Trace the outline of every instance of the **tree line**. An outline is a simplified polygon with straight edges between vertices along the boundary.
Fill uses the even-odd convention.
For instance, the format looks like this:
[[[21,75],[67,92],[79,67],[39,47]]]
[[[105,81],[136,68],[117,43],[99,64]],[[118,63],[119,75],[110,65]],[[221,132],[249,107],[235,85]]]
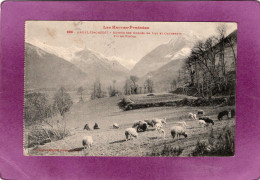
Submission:
[[[116,87],[116,80],[113,80],[113,84],[108,87],[108,96],[112,97],[114,96],[118,96],[123,94],[125,95],[138,94],[153,93],[154,91],[154,85],[153,81],[149,78],[145,81],[143,85],[140,85],[140,83],[138,83],[139,78],[136,76],[130,76],[125,82],[122,91],[121,91],[117,88]],[[93,85],[92,91],[91,93],[91,97],[92,101],[94,99],[106,97],[107,92],[103,90],[102,87],[100,80],[96,80],[96,81]]]
[[[237,59],[235,49],[237,38],[236,34],[232,33],[227,37],[226,34],[227,27],[222,24],[216,28],[217,36],[212,36],[206,39],[206,41],[198,41],[194,47],[192,48],[190,56],[186,59],[183,67],[179,70],[178,77],[173,79],[171,83],[172,89],[176,88],[182,88],[184,93],[187,93],[191,88],[195,91],[197,96],[210,97],[214,95],[218,95],[225,94],[231,95],[235,93],[236,65]],[[232,56],[232,63],[228,64],[227,60],[226,55]]]

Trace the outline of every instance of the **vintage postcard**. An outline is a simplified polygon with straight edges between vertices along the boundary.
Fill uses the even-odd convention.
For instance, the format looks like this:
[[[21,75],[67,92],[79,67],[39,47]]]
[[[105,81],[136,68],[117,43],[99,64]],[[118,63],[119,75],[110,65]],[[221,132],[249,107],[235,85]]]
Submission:
[[[185,157],[196,156],[235,156],[235,115],[237,44],[237,24],[232,22],[227,23],[219,22],[142,22],[120,21],[26,21],[25,26],[24,113],[24,155],[31,156],[177,156]]]

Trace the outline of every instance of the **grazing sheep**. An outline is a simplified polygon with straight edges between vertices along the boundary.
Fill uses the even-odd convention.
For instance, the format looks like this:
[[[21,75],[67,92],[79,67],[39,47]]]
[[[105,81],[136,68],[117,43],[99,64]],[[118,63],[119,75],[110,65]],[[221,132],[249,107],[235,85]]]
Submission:
[[[204,111],[202,110],[198,110],[197,114],[200,115],[204,115]]]
[[[143,131],[143,132],[147,130],[148,128],[148,124],[145,122],[144,121],[140,122],[140,123],[137,127],[137,132]]]
[[[165,131],[161,128],[156,130],[159,132],[157,133],[162,134],[162,135],[165,140]]]
[[[161,119],[157,118],[153,119],[152,118],[152,122],[155,126],[155,124],[159,123],[163,124],[161,123],[168,124],[166,122],[166,118]]]
[[[91,147],[93,143],[93,140],[91,136],[85,136],[82,141],[82,143],[84,147],[84,149],[88,148],[87,149]]]
[[[230,113],[226,110],[225,111],[219,112],[218,116],[218,120],[222,120],[223,116],[225,116],[226,114],[227,118],[229,118],[228,114]]]
[[[162,123],[156,123],[154,126],[156,130],[161,129],[163,127]]]
[[[84,130],[92,130],[90,129],[88,124],[86,124],[83,129]]]
[[[138,138],[138,136],[137,132],[135,128],[127,128],[125,131],[126,140],[127,142],[130,138],[131,140],[131,136],[132,137]]]
[[[181,134],[182,135],[183,135],[186,139],[188,135],[186,133],[183,127],[179,126],[173,126],[171,129],[171,134],[174,140],[176,134],[177,138],[178,140]]]
[[[94,129],[100,129],[97,123],[96,122],[93,128]]]
[[[132,127],[133,128],[134,128],[140,125],[140,124],[147,123],[144,121],[137,121],[139,122],[135,122]]]
[[[153,120],[144,120],[150,127],[154,127],[154,125],[152,121]]]
[[[190,118],[194,120],[198,120],[196,115],[197,114],[189,113],[189,118]]]
[[[185,121],[180,121],[182,122],[175,122],[179,125],[177,126],[182,126],[185,130],[187,127],[187,125]]]
[[[165,131],[161,128],[164,126],[160,123],[156,123],[155,126],[155,127],[159,134],[162,134],[165,140]]]
[[[147,122],[141,120],[139,121],[134,123],[132,127],[133,128],[134,128]]]
[[[235,109],[231,109],[231,118],[235,117]]]
[[[179,124],[183,127],[186,128],[187,126],[186,122],[184,121],[180,121],[182,122],[176,122]]]
[[[208,117],[200,117],[199,120],[204,120],[206,122],[204,123],[210,124],[210,122],[213,126],[214,125],[214,121]]]
[[[116,123],[114,123],[113,126],[114,129],[119,129],[119,125]]]
[[[198,120],[199,124],[200,125],[204,127],[208,126],[207,125],[207,123],[203,120]]]
[[[194,119],[193,117],[193,113],[190,112],[188,115],[188,117]]]
[[[132,127],[133,128],[137,127],[140,123],[141,122],[135,122]]]

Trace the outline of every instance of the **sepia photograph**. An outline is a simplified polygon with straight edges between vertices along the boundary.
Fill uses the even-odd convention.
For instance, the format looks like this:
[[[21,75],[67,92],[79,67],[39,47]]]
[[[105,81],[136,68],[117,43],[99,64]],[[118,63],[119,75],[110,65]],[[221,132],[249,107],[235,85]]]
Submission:
[[[140,22],[133,21],[25,21],[25,28],[24,103],[23,122],[23,154],[27,156],[109,156],[155,157],[235,156],[236,77],[237,57],[237,22]]]

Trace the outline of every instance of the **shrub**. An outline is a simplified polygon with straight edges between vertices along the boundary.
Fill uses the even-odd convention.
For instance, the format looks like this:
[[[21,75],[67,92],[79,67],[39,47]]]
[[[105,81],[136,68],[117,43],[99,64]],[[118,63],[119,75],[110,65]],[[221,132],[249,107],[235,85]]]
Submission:
[[[175,147],[164,145],[163,149],[161,150],[160,150],[153,148],[151,153],[147,153],[147,156],[178,156],[182,153],[184,149],[181,147],[180,146],[176,147]]]
[[[130,98],[126,97],[122,98],[122,99],[118,104],[119,108],[124,109],[122,110],[126,110],[128,105],[133,103],[133,102]]]
[[[59,128],[55,127],[57,128],[48,128],[50,129],[42,128],[35,128],[27,133],[27,137],[24,137],[25,141],[25,148],[29,148],[33,147],[37,145],[43,145],[48,142],[60,140],[70,135],[69,129]]]
[[[232,133],[231,128],[227,126],[225,126],[221,131],[221,133],[214,137],[213,128],[209,136],[208,142],[202,142],[198,141],[195,148],[191,154],[191,155],[196,156],[233,156],[234,154],[234,150],[235,146],[234,144],[235,142],[234,137],[234,133]]]
[[[202,142],[198,141],[197,142],[196,146],[192,153],[192,156],[203,156],[208,155],[207,147],[207,143],[206,142]]]
[[[182,103],[183,106],[188,105],[189,101],[188,98],[183,98]]]
[[[234,151],[235,145],[234,146],[235,140],[234,142],[234,137],[233,133],[232,133],[230,128],[226,126],[222,131],[222,133],[217,136],[217,139],[215,143],[214,147],[211,152],[212,155],[221,156],[232,156],[234,155]]]

